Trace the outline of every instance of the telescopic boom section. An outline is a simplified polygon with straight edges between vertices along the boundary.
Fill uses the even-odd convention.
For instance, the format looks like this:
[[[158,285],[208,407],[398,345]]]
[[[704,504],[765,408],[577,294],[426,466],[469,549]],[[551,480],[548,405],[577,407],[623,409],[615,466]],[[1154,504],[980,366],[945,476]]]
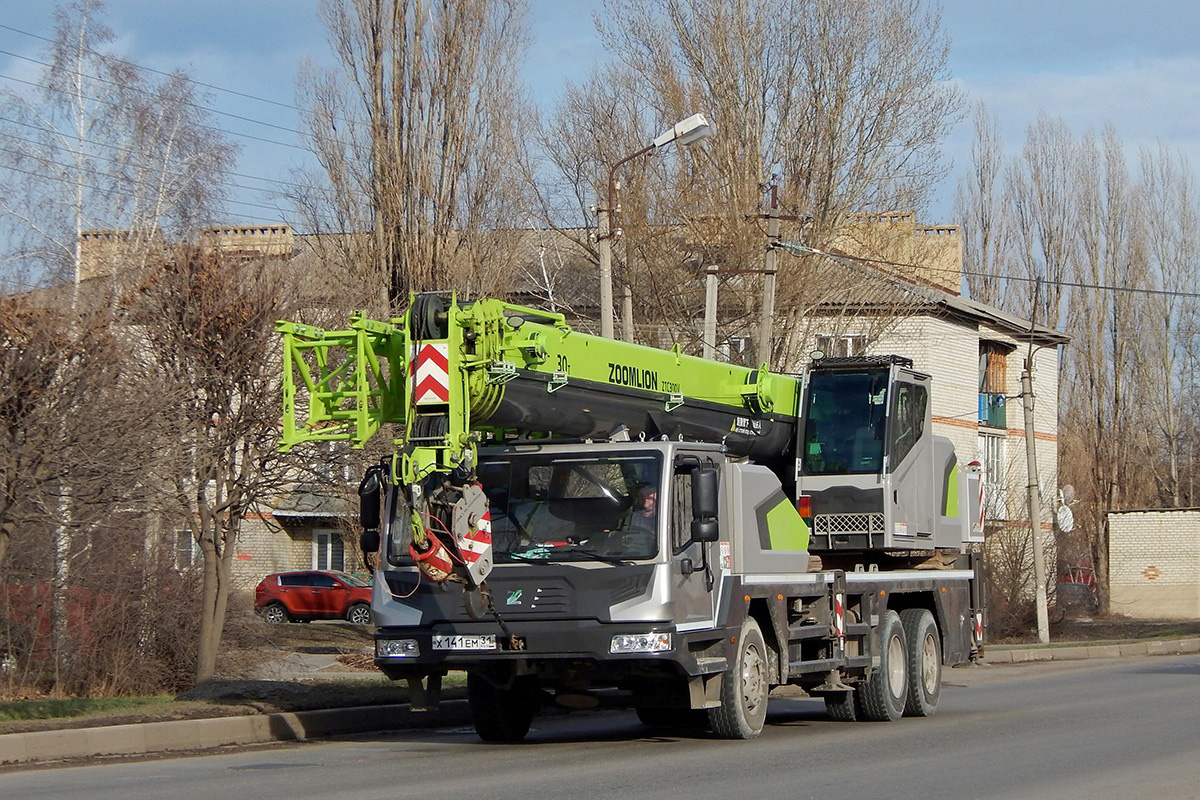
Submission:
[[[523,437],[596,439],[665,437],[724,443],[731,454],[780,465],[795,457],[801,384],[798,377],[702,359],[685,354],[621,342],[572,331],[561,315],[491,299],[459,304],[452,295],[416,294],[404,316],[386,323],[354,316],[348,330],[327,331],[287,322],[277,324],[284,338],[284,448],[311,441],[346,441],[359,448],[387,422],[403,425],[395,480],[409,486],[418,551],[428,537],[454,527],[453,520],[427,517],[433,475],[459,490],[474,485],[475,446],[485,438],[500,441]]]

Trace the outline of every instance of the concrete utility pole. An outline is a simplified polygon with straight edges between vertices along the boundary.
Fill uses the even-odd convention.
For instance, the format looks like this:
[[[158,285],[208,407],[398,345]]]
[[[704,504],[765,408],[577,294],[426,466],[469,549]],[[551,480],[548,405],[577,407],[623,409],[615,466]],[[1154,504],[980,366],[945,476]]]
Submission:
[[[780,217],[778,205],[777,186],[773,184],[770,188],[770,201],[767,232],[768,240],[764,263],[764,291],[759,326],[757,363],[770,365],[772,344],[776,273],[777,275],[777,250],[775,245],[779,240]]]
[[[623,340],[630,343],[634,342],[633,312],[632,289],[627,283],[623,288],[622,323]]]
[[[1045,559],[1041,534],[1041,505],[1036,456],[1036,444],[1034,424],[1033,361],[1034,352],[1032,346],[1023,366],[1021,381],[1025,429],[1025,443],[1027,459],[1027,495],[1034,563],[1035,597],[1039,641],[1044,644],[1050,641],[1048,618]]]
[[[706,270],[705,312],[702,335],[703,357],[710,360],[716,360],[718,279],[718,267],[709,265]]]

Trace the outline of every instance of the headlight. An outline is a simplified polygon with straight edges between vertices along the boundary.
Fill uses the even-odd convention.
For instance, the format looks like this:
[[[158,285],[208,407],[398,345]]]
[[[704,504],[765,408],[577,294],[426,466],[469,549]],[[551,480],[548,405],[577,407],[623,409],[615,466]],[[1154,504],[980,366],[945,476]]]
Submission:
[[[650,653],[671,651],[672,647],[672,634],[668,632],[655,632],[657,633],[623,634],[613,636],[610,647],[610,653],[614,654],[629,653]]]
[[[376,658],[410,658],[420,655],[417,641],[413,639],[380,639],[375,641],[375,650]]]

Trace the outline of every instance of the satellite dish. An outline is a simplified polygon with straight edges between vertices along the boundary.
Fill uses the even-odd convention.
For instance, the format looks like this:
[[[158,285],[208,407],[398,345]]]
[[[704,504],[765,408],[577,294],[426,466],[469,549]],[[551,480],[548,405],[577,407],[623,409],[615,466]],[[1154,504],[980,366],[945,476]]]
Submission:
[[[1058,511],[1056,517],[1058,528],[1065,533],[1069,533],[1073,531],[1074,527],[1074,520],[1073,513],[1067,505],[1061,505]]]

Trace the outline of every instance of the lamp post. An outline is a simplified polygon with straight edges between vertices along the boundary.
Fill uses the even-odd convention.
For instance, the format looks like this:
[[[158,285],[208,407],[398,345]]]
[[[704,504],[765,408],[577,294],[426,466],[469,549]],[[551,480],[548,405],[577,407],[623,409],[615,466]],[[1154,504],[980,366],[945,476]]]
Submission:
[[[702,114],[697,113],[679,122],[659,135],[647,146],[623,158],[610,167],[607,177],[606,196],[603,204],[597,208],[598,222],[597,236],[599,253],[600,281],[600,313],[601,335],[606,338],[614,338],[614,308],[612,274],[612,239],[615,234],[612,224],[612,215],[615,211],[616,171],[630,161],[673,143],[685,146],[712,135],[713,127]]]

